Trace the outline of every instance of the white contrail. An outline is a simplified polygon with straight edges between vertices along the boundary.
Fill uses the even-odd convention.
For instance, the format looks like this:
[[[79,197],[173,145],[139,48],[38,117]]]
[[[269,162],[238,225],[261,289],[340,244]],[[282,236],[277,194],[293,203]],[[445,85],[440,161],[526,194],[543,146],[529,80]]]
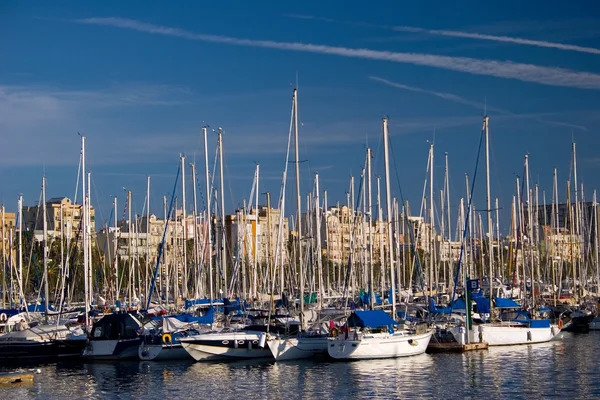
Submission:
[[[96,25],[110,26],[150,33],[201,41],[242,46],[266,48],[341,56],[346,57],[389,61],[393,62],[427,66],[463,72],[472,74],[514,79],[548,85],[590,89],[600,89],[600,75],[588,72],[580,72],[559,68],[516,63],[505,61],[498,61],[459,57],[442,56],[427,54],[394,52],[355,48],[350,48],[292,42],[281,42],[265,40],[254,40],[215,35],[199,34],[180,29],[150,24],[134,20],[113,17],[111,18],[92,18],[73,20],[73,22]]]
[[[469,100],[454,94],[429,90],[394,82],[377,76],[368,76],[369,79],[385,84],[389,86],[414,92],[427,94],[435,96],[449,101],[474,107],[483,111],[484,105],[480,103]],[[534,120],[551,125],[563,126],[583,131],[589,131],[586,127],[579,125],[564,122],[548,120],[540,117],[535,117]],[[531,117],[525,115],[517,114],[511,111],[495,107],[485,106],[490,111],[512,116],[521,116],[529,118]]]
[[[567,44],[544,41],[533,40],[522,38],[504,36],[500,36],[466,32],[446,30],[434,30],[415,27],[401,26],[395,26],[391,28],[396,31],[419,33],[425,33],[433,35],[437,35],[482,40],[511,43],[525,45],[540,47],[551,48],[568,51],[572,51],[593,54],[600,54],[600,49]]]

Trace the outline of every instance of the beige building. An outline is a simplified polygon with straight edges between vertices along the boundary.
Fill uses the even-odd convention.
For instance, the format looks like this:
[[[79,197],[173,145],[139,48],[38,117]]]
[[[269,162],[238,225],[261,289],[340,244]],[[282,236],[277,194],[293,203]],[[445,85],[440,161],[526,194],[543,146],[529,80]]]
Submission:
[[[77,243],[80,244],[82,235],[80,231],[82,216],[82,205],[71,203],[71,200],[65,197],[52,198],[46,202],[47,228],[49,238],[60,237],[62,224],[62,232],[64,236],[72,240],[77,239]],[[23,206],[23,227],[24,231],[34,232],[34,238],[40,242],[43,238],[43,208],[39,205],[34,206]],[[95,234],[95,211],[93,207],[90,207],[90,229],[93,237]]]
[[[274,262],[276,253],[280,226],[281,225],[280,248],[279,259],[282,264],[287,264],[289,259],[287,247],[288,241],[290,234],[288,219],[284,217],[281,224],[281,214],[280,209],[274,209],[259,205],[258,210],[258,224],[256,220],[256,209],[251,210],[248,215],[244,215],[242,211],[238,210],[235,215],[231,215],[226,218],[225,228],[228,245],[226,246],[231,257],[228,259],[234,259],[239,256],[242,257],[248,257],[252,262],[258,255],[258,262],[262,264],[266,263],[269,259]],[[257,246],[255,250],[255,243],[258,238]]]

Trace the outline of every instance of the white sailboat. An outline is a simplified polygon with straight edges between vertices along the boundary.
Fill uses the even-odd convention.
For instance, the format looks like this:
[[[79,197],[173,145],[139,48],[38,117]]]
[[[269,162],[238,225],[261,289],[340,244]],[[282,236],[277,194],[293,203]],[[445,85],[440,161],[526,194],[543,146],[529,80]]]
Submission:
[[[549,342],[560,332],[563,324],[553,325],[549,319],[531,319],[526,311],[520,310],[520,305],[508,299],[496,298],[495,308],[512,310],[502,314],[500,322],[491,322],[474,325],[467,329],[463,326],[457,326],[449,329],[456,341],[461,344],[476,342],[487,342],[489,346],[516,345]],[[485,136],[486,158],[486,182],[487,198],[489,261],[490,266],[489,277],[493,277],[493,235],[491,215],[490,179],[489,156],[489,133],[488,128],[489,118],[486,114],[483,118],[483,132]],[[491,301],[482,298],[477,301],[479,313],[493,315]],[[490,299],[493,294],[493,279],[488,279],[489,285]]]
[[[240,330],[238,331],[226,331],[206,333],[179,339],[183,347],[196,361],[207,361],[224,360],[243,359],[266,358],[271,357],[271,353],[265,345],[266,336],[264,331],[248,331]]]
[[[327,349],[329,356],[335,359],[362,359],[403,357],[423,354],[426,350],[433,332],[424,326],[420,326],[416,329],[396,329],[397,325],[396,321],[382,310],[371,310],[369,311],[355,311],[348,317],[343,334],[339,335],[333,330]],[[387,215],[391,221],[391,202],[389,171],[388,133],[388,118],[383,118],[383,130]],[[396,317],[395,284],[394,267],[390,267],[392,315]],[[388,229],[390,265],[393,266],[393,249],[391,237],[391,229]]]
[[[362,359],[391,358],[411,356],[425,353],[433,332],[427,329],[407,330],[395,330],[396,322],[382,310],[374,310],[372,311],[355,311],[348,319],[344,332],[336,336],[337,332],[333,331],[333,337],[329,339],[327,350],[329,356],[335,359]]]

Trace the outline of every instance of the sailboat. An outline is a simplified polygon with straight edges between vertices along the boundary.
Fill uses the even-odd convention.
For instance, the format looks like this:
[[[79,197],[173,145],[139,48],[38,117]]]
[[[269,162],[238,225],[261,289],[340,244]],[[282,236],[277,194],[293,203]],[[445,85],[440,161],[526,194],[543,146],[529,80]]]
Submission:
[[[411,356],[425,353],[433,332],[424,326],[419,326],[414,330],[404,329],[398,330],[396,322],[382,310],[371,310],[369,311],[355,311],[348,317],[346,325],[342,328],[343,332],[338,334],[338,330],[333,330],[327,349],[329,356],[335,359],[360,359],[391,358]]]
[[[493,315],[492,306],[501,311],[499,321],[492,321],[489,317],[486,323],[474,324],[467,329],[463,326],[455,326],[449,330],[458,343],[487,342],[489,346],[514,345],[549,342],[560,332],[563,324],[553,325],[549,319],[532,319],[528,313],[522,309],[521,305],[509,299],[499,298],[493,296],[493,254],[493,235],[491,217],[490,179],[489,158],[489,118],[486,114],[483,118],[483,125],[482,132],[485,136],[486,164],[487,210],[489,235],[488,239],[489,251],[489,277],[488,282],[490,295],[490,299],[479,296],[472,296],[477,303],[479,314]],[[489,300],[494,297],[494,304]],[[528,170],[526,157],[526,169]]]
[[[267,337],[268,348],[276,361],[309,358],[314,356],[326,354],[328,339],[328,332],[319,325],[305,329],[306,324],[304,312],[304,273],[300,271],[300,328],[295,335],[283,334],[274,334],[270,333]],[[296,168],[297,221],[298,237],[298,258],[302,263],[302,248],[300,243],[301,235],[301,203],[300,199],[299,162],[295,162]],[[295,149],[295,160],[299,160],[298,137],[298,95],[296,87],[293,92],[293,118]],[[316,177],[316,201],[318,205],[318,174]],[[322,301],[322,290],[319,297]],[[320,233],[318,227],[316,231]]]
[[[391,358],[417,355],[425,352],[431,338],[433,331],[427,328],[426,324],[417,325],[415,329],[398,329],[398,323],[382,310],[371,310],[367,311],[355,311],[349,316],[341,334],[333,329],[327,349],[329,356],[335,359],[356,359]],[[384,161],[385,165],[386,197],[388,221],[391,221],[391,202],[389,168],[388,133],[388,119],[384,118],[383,123]],[[393,266],[390,270],[391,276],[391,291],[392,315],[396,317],[395,279]],[[392,250],[391,229],[388,230],[390,266],[392,264],[393,257]]]
[[[26,304],[25,313],[18,313],[14,310],[5,310],[0,316],[0,320],[4,320],[3,328],[12,330],[0,336],[0,360],[27,361],[54,360],[58,358],[74,357],[79,356],[86,343],[86,334],[79,328],[71,328],[59,323],[50,324],[49,317],[50,312],[48,282],[48,241],[46,203],[46,177],[44,176],[42,181],[43,249],[44,275],[43,279],[44,287],[44,305],[39,305],[40,309],[43,308],[44,321],[33,321]],[[22,264],[21,240],[22,224],[22,196],[20,196],[18,204],[19,220],[19,263]],[[21,298],[23,298],[22,269],[20,267],[18,276],[19,280],[19,290]],[[28,319],[32,326],[29,326]]]

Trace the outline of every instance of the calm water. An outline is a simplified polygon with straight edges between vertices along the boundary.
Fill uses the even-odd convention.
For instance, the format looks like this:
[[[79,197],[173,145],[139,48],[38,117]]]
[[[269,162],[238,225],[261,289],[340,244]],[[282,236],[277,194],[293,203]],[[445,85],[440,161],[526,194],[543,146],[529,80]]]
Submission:
[[[59,363],[39,366],[42,372],[35,376],[35,385],[26,387],[0,388],[0,399],[104,399],[108,398],[183,399],[196,399],[209,396],[218,400],[260,398],[278,399],[379,398],[511,398],[523,398],[534,399],[552,397],[593,399],[600,397],[600,331],[584,335],[563,333],[553,342],[535,345],[494,348],[487,351],[459,354],[445,354],[425,355],[401,359],[324,363],[305,361],[277,363],[265,362],[198,363],[190,362],[136,362],[76,364]]]

